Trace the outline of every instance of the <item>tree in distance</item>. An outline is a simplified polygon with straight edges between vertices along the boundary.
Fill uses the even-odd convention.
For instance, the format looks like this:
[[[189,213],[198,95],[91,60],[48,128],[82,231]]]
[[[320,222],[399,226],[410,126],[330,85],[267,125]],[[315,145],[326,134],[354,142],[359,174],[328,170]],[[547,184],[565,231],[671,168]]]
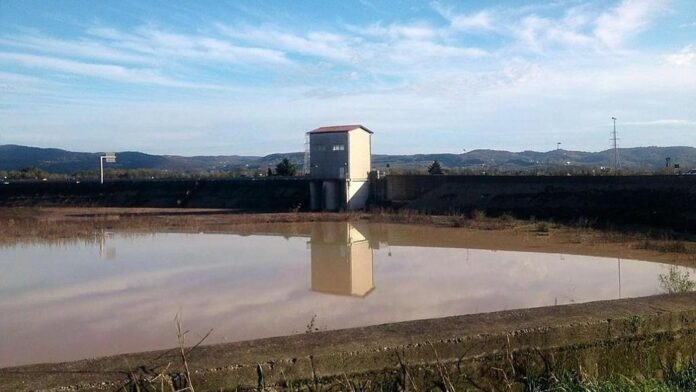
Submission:
[[[294,176],[297,172],[297,168],[288,158],[284,158],[281,162],[276,165],[275,174],[278,176]]]
[[[444,174],[440,163],[436,160],[428,167],[428,173],[432,175],[440,175]]]

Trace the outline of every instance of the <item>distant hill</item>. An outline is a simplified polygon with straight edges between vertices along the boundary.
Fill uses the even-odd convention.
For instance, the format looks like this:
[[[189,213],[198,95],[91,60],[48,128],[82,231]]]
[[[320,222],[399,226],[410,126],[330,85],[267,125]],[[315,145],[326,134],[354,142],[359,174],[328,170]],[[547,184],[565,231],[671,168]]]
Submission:
[[[437,160],[444,166],[450,168],[469,168],[483,165],[504,171],[527,170],[531,168],[567,164],[578,166],[610,166],[613,159],[613,151],[590,152],[559,150],[544,152],[527,151],[515,152],[482,149],[459,154],[373,155],[373,165],[378,168],[384,168],[388,163],[391,167],[422,168]],[[118,157],[117,163],[108,167],[122,169],[151,169],[177,171],[189,171],[232,170],[244,167],[265,169],[276,164],[286,157],[301,166],[305,155],[300,152],[270,154],[265,156],[195,156],[189,157],[170,155],[154,155],[137,152],[127,151],[117,153]],[[98,169],[99,153],[72,152],[60,149],[31,147],[15,145],[0,145],[0,170],[10,171],[30,167],[36,167],[54,173],[73,173],[79,171]],[[672,163],[678,163],[684,168],[696,168],[696,147],[644,147],[620,149],[621,165],[626,168],[655,170],[664,167],[666,157],[672,157]]]
[[[303,160],[304,153],[272,154],[265,157],[251,156],[195,156],[189,157],[170,155],[154,155],[130,151],[117,152],[117,163],[109,164],[109,168],[126,169],[152,169],[178,171],[230,170],[246,166],[263,168],[274,165],[287,157],[298,163]],[[54,173],[70,173],[87,170],[94,170],[99,168],[99,153],[73,152],[59,149],[30,147],[17,145],[0,145],[0,170],[10,171],[30,167],[36,167]]]
[[[505,171],[522,170],[549,165],[558,165],[569,164],[575,166],[612,166],[614,150],[607,150],[599,152],[590,152],[562,150],[554,150],[546,152],[527,151],[517,152],[481,149],[471,151],[461,154],[428,154],[406,155],[373,155],[373,164],[380,168],[389,164],[393,167],[421,167],[429,164],[436,159],[445,166],[451,168],[463,168],[483,165]],[[684,168],[696,168],[696,147],[677,146],[675,147],[648,147],[626,148],[619,149],[620,160],[622,168],[654,170],[665,167],[665,158],[670,157],[673,164],[677,163]]]

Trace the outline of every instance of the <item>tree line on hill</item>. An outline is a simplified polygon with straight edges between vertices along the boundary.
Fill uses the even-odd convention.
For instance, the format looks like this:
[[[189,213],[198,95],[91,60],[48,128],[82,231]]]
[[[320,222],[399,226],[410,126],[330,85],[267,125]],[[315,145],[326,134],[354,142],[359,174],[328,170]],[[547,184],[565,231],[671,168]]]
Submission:
[[[132,180],[137,179],[196,179],[201,178],[216,179],[273,176],[295,176],[299,174],[298,166],[286,158],[285,158],[275,166],[275,171],[270,166],[266,170],[241,168],[233,170],[186,171],[180,171],[149,169],[115,169],[105,168],[104,175],[106,179]],[[84,170],[68,174],[58,173],[52,173],[35,166],[19,169],[21,170],[0,171],[0,179],[6,180],[70,180],[95,179],[100,177],[100,170]]]
[[[459,154],[373,155],[373,168],[391,174],[480,175],[601,175],[628,174],[677,174],[696,167],[696,147],[640,147],[620,150],[621,170],[618,174],[613,169],[611,163],[613,155],[609,150],[596,153],[560,150],[545,152],[524,151],[516,152],[485,150],[475,150]],[[117,153],[117,163],[105,165],[105,178],[110,179],[153,179],[228,178],[302,175],[303,153],[272,154],[263,157],[235,156],[197,156],[191,157],[150,155],[137,152]],[[2,145],[0,149],[0,178],[16,180],[39,179],[93,179],[99,177],[99,154],[11,145]]]

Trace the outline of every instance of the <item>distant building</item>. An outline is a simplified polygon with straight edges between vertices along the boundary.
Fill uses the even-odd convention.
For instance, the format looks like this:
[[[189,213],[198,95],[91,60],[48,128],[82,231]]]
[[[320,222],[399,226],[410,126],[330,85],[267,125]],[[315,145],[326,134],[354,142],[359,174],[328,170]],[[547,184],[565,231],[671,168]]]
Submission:
[[[364,208],[369,196],[369,187],[368,178],[371,167],[371,139],[372,131],[361,125],[326,126],[308,132],[309,146],[309,167],[311,202],[311,209],[316,210],[354,210]]]

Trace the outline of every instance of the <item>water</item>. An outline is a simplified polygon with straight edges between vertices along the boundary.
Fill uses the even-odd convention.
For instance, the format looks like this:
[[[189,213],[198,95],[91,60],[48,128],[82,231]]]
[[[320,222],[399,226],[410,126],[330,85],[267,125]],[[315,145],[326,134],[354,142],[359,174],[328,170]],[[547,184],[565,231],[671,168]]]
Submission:
[[[246,235],[161,233],[139,234],[99,233],[94,241],[74,241],[56,245],[41,243],[0,248],[0,366],[63,361],[176,346],[173,316],[180,311],[191,342],[211,329],[215,329],[206,343],[218,343],[305,332],[310,327],[324,330],[455,315],[660,294],[659,275],[669,271],[669,265],[649,262],[559,254],[467,249],[466,238],[454,235],[456,229],[382,224],[321,223],[297,225],[272,225],[248,230]]]

